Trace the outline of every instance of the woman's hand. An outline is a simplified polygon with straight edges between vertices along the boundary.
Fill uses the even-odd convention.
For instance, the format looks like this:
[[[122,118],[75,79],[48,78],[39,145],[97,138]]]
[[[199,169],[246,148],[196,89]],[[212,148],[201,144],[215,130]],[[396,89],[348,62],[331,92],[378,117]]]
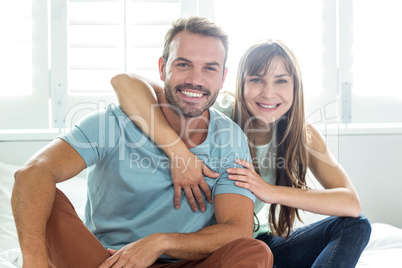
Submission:
[[[210,178],[217,178],[220,174],[210,170],[200,159],[188,150],[182,150],[179,155],[177,154],[169,154],[172,179],[174,184],[175,192],[174,202],[176,209],[180,208],[181,191],[183,189],[190,205],[193,211],[197,211],[197,205],[203,213],[206,209],[206,207],[203,196],[201,192],[202,191],[209,203],[212,203],[212,196],[210,188],[204,179],[204,175]]]
[[[246,168],[231,168],[227,169],[229,176],[228,178],[231,180],[236,180],[235,184],[240,187],[247,189],[254,193],[257,198],[266,203],[271,204],[275,202],[273,196],[274,196],[273,192],[275,186],[271,185],[262,179],[256,172],[253,165],[249,162],[245,160],[240,159],[236,159],[236,163]]]

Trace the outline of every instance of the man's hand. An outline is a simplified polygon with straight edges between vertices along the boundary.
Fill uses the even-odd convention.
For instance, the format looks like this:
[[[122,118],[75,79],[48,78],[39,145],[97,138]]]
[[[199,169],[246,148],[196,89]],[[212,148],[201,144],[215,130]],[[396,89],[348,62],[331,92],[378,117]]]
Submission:
[[[209,203],[212,203],[212,196],[210,188],[204,179],[204,175],[211,178],[217,178],[220,174],[210,170],[200,159],[188,150],[184,151],[180,152],[180,155],[174,154],[169,155],[170,160],[171,172],[173,182],[175,190],[174,202],[176,209],[180,208],[181,191],[184,190],[188,201],[193,211],[197,211],[197,203],[203,213],[206,209],[201,189]]]
[[[112,256],[102,263],[98,268],[106,268],[111,267],[116,268],[125,267],[142,268],[151,266],[164,252],[164,247],[166,240],[163,239],[163,234],[158,234],[156,233],[149,236],[127,245],[119,250],[108,249],[108,251]]]

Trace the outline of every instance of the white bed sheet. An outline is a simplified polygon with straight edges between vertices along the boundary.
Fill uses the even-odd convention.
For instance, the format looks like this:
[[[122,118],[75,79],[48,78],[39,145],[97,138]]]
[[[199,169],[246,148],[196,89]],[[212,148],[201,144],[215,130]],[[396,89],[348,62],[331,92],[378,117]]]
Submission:
[[[9,268],[22,267],[22,257],[20,249],[18,247],[18,239],[12,215],[10,201],[13,182],[13,173],[19,167],[0,162],[0,268]],[[396,268],[402,267],[400,263],[400,256],[402,256],[402,229],[383,223],[372,223],[372,234],[369,243],[363,253],[356,267],[361,268],[370,268],[379,267]],[[86,191],[86,179],[80,175],[70,180],[57,185],[69,198],[76,209],[78,214],[82,217],[84,211]]]

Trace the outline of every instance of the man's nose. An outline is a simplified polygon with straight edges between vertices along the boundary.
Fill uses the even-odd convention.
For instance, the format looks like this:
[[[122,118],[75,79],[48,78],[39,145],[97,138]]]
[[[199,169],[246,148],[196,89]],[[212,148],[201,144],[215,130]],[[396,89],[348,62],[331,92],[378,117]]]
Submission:
[[[185,81],[185,83],[191,84],[194,86],[204,86],[205,82],[204,76],[202,70],[194,68],[193,69],[189,71]]]

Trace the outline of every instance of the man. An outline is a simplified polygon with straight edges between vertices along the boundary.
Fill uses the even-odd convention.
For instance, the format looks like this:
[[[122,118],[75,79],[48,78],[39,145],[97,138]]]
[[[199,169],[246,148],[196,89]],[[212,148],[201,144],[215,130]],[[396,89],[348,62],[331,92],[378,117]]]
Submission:
[[[227,48],[227,37],[214,23],[202,18],[179,19],[167,34],[164,57],[159,60],[160,77],[165,83],[165,94],[158,100],[169,123],[177,133],[181,133],[184,141],[210,168],[221,173],[218,179],[205,178],[214,195],[214,205],[207,203],[205,212],[193,212],[189,204],[185,201],[179,210],[173,204],[174,189],[166,156],[147,136],[134,125],[121,109],[113,106],[84,118],[69,132],[54,141],[31,159],[15,175],[15,183],[12,200],[12,205],[24,260],[24,267],[47,267],[48,263],[55,267],[191,267],[272,267],[272,255],[266,244],[252,239],[254,195],[246,190],[235,186],[227,177],[226,168],[233,165],[236,157],[250,158],[246,139],[237,126],[216,111],[210,108],[223,84],[226,75],[225,64]],[[85,215],[85,227],[76,214],[73,207],[63,193],[55,188],[55,184],[73,177],[88,166],[88,196]],[[214,212],[217,224],[208,226]]]

